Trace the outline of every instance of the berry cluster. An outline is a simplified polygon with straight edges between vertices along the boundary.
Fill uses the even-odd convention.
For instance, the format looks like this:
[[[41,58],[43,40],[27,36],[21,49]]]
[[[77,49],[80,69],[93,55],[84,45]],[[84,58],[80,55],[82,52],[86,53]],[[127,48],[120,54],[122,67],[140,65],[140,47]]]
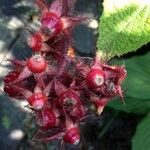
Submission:
[[[72,48],[73,42],[71,34],[73,27],[86,20],[86,17],[75,17],[71,15],[71,11],[76,0],[56,0],[49,6],[42,0],[36,0],[38,6],[41,11],[40,20],[41,24],[40,28],[36,33],[32,33],[27,42],[29,46],[33,51],[34,55],[25,61],[11,60],[14,67],[14,70],[7,74],[4,79],[4,90],[10,97],[22,100],[26,100],[35,114],[37,123],[39,127],[38,131],[34,136],[34,140],[39,141],[50,141],[56,139],[60,139],[64,142],[72,144],[78,144],[80,140],[79,124],[84,121],[85,118],[92,113],[96,113],[100,114],[107,103],[116,96],[123,98],[121,87],[122,82],[126,76],[126,71],[124,66],[111,66],[101,60],[97,57],[87,59],[75,55],[74,48]]]

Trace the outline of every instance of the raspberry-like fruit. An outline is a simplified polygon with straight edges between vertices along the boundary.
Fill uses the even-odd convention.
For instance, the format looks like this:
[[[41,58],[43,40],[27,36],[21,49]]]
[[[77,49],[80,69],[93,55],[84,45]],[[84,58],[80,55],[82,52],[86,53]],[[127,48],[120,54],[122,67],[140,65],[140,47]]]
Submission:
[[[99,87],[104,84],[105,78],[105,74],[103,70],[99,69],[93,69],[93,68],[88,72],[87,76],[86,81],[89,87],[94,88],[94,89]]]
[[[56,126],[57,124],[57,119],[55,114],[51,108],[46,107],[44,108],[38,112],[37,113],[36,117],[38,125],[43,129],[41,130],[47,130],[51,128]]]
[[[47,67],[47,63],[45,59],[40,55],[34,55],[34,56],[30,58],[27,62],[27,66],[29,70],[33,73],[41,73],[45,71]]]
[[[75,127],[73,128],[71,128],[67,130],[63,138],[66,143],[68,143],[76,145],[80,142],[80,135],[79,128]]]
[[[45,32],[45,34],[49,35],[59,33],[61,32],[63,28],[63,24],[60,18],[57,14],[51,12],[47,12],[43,14],[41,18],[42,27],[44,32]]]
[[[35,93],[28,98],[28,102],[34,109],[39,110],[42,108],[47,101],[47,97],[42,93]]]
[[[36,33],[32,35],[31,36],[27,41],[27,45],[28,44],[31,49],[32,47],[32,50],[36,52],[41,51],[42,45],[42,38],[40,34]]]

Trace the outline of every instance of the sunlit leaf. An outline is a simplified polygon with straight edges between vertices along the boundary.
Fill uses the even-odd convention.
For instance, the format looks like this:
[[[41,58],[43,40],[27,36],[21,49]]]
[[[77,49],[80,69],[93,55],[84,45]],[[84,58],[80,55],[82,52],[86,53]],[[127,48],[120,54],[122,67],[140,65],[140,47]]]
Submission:
[[[99,36],[97,45],[99,50],[99,54],[107,59],[112,57],[116,55],[120,56],[127,53],[132,51],[136,51],[138,48],[147,43],[150,41],[150,1],[148,0],[126,0],[122,1],[118,0],[104,0],[103,7],[104,7],[104,11],[100,19]]]

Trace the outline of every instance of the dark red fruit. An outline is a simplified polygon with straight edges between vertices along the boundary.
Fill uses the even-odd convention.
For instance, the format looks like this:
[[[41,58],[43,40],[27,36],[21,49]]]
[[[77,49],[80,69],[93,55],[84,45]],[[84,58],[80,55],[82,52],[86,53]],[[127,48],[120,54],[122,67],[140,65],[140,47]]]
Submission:
[[[105,74],[103,70],[99,69],[96,69],[94,68],[90,70],[87,75],[86,81],[89,87],[94,88],[94,89],[99,87],[104,84],[105,78]]]
[[[64,142],[76,145],[79,144],[80,140],[80,135],[79,128],[75,127],[73,128],[71,128],[67,130],[63,138]]]
[[[52,110],[52,109],[47,107],[45,108],[44,108],[38,112],[37,111],[37,115],[36,116],[38,125],[40,126],[42,130],[47,130],[51,128],[56,126],[57,124],[57,119],[55,114]]]
[[[34,56],[30,58],[27,62],[27,66],[29,70],[33,73],[41,73],[45,71],[47,67],[47,63],[45,59],[40,55],[34,55]]]
[[[31,49],[32,47],[32,50],[36,52],[41,51],[42,45],[42,38],[40,34],[37,33],[32,35],[31,36],[28,40],[27,43],[28,44]]]
[[[50,35],[55,33],[59,33],[61,32],[63,28],[63,24],[60,18],[57,14],[50,12],[45,12],[42,16],[41,18],[42,28],[45,33],[45,34]]]
[[[47,101],[47,97],[42,93],[34,93],[33,95],[28,98],[28,102],[34,109],[39,110],[42,108]]]

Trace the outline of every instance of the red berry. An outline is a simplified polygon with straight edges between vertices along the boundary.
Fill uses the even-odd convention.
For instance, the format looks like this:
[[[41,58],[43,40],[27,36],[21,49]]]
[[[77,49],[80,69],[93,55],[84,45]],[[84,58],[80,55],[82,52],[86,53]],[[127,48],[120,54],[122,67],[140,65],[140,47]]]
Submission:
[[[42,108],[47,101],[47,97],[42,93],[34,93],[33,95],[28,98],[28,102],[34,109],[39,110]]]
[[[52,111],[53,110],[47,107],[45,108],[44,108],[37,113],[37,117],[36,115],[38,125],[41,126],[42,130],[47,130],[51,128],[56,126],[57,124],[57,119],[55,113]]]
[[[64,140],[64,142],[76,145],[80,142],[80,135],[79,128],[75,127],[73,128],[71,128],[67,130],[63,138]]]
[[[86,81],[89,87],[93,88],[97,88],[104,84],[105,76],[105,75],[104,71],[100,69],[94,69],[96,68],[92,69],[88,72],[87,76]]]
[[[30,71],[34,73],[41,73],[45,71],[47,67],[47,62],[46,61],[42,56],[38,55],[34,55],[34,56],[30,58],[27,62],[27,66]]]
[[[30,48],[34,49],[32,50],[36,52],[41,50],[42,46],[42,38],[40,34],[36,33],[37,34],[33,34],[28,40],[27,43],[30,47]]]
[[[41,19],[42,27],[42,28],[45,30],[43,31],[50,32],[45,34],[59,33],[61,32],[63,28],[63,24],[60,18],[57,14],[51,12],[47,12],[43,14]]]
[[[64,106],[69,106],[67,107],[71,106],[69,107],[73,106],[73,107],[77,106],[80,102],[80,98],[77,93],[71,90],[69,90],[65,92],[60,95],[60,103]]]

